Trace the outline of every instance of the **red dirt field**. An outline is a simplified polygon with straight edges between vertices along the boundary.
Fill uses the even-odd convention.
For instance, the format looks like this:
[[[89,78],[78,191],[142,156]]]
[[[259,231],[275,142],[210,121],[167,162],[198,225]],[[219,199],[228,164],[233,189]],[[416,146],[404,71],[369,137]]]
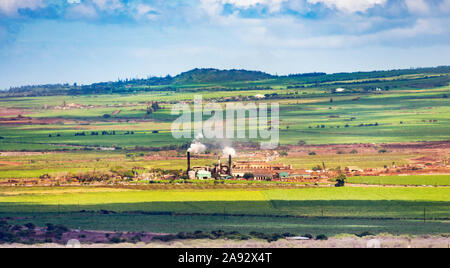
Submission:
[[[378,247],[383,248],[448,248],[450,244],[450,238],[443,236],[420,236],[416,237],[404,236],[379,235],[361,238],[354,236],[333,237],[326,240],[315,240],[295,241],[283,239],[273,242],[269,242],[258,240],[251,240],[241,241],[220,239],[216,240],[203,239],[199,240],[177,240],[169,242],[158,242],[154,241],[147,243],[143,242],[133,243],[97,243],[81,242],[80,248],[370,248],[374,248]],[[67,244],[53,243],[37,244],[32,245],[16,244],[6,244],[0,245],[0,248],[64,248]]]
[[[18,166],[22,164],[18,162],[16,162],[4,161],[0,161],[0,166],[4,165],[7,166]]]
[[[353,150],[357,150],[358,154],[373,153],[377,153],[383,149],[387,150],[388,152],[407,153],[417,153],[431,155],[435,154],[442,155],[450,155],[450,141],[437,141],[433,142],[420,142],[379,144],[340,144],[318,145],[301,145],[281,146],[278,150],[285,150],[290,152],[290,156],[306,156],[312,151],[322,155],[337,154],[337,152],[341,151],[345,153],[349,153]]]
[[[63,119],[55,118],[35,118],[19,116],[18,117],[14,117],[0,118],[0,125],[48,125],[52,124],[63,123],[64,121]]]
[[[16,117],[20,115],[23,115],[31,113],[30,111],[23,110],[19,109],[7,108],[1,108],[0,106],[0,117]]]
[[[115,237],[120,238],[122,242],[138,242],[149,243],[153,237],[160,235],[167,235],[159,233],[137,232],[120,232],[103,231],[81,230],[77,230],[75,229],[65,233],[62,236],[60,240],[51,235],[49,236],[44,228],[36,228],[33,235],[26,236],[27,238],[31,238],[38,241],[45,241],[45,239],[51,239],[54,243],[62,245],[66,245],[69,240],[74,239],[78,240],[81,243],[111,243],[110,239]]]

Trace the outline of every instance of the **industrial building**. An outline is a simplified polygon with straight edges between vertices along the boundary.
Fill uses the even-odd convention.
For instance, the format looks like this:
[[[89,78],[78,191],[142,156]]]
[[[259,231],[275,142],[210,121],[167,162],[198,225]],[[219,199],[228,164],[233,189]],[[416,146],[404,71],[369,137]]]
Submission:
[[[291,165],[279,164],[273,164],[267,161],[259,160],[255,160],[239,161],[233,162],[231,154],[228,157],[228,163],[224,164],[218,158],[218,163],[213,166],[197,166],[191,167],[191,156],[190,152],[187,152],[187,174],[190,179],[209,179],[213,178],[230,179],[243,179],[247,174],[251,174],[254,180],[292,179],[309,179],[313,178],[313,174],[300,170],[294,170]]]

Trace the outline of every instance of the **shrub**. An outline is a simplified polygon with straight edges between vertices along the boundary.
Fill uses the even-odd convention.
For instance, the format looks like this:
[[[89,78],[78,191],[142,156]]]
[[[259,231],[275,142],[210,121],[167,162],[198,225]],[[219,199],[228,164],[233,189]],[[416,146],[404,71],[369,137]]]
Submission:
[[[32,230],[34,230],[36,228],[35,224],[31,223],[28,223],[24,225],[27,229]]]
[[[154,240],[158,240],[164,242],[168,242],[176,239],[178,238],[174,235],[165,235],[161,236],[156,236],[151,239]]]
[[[345,174],[341,174],[336,178],[337,184],[336,182],[335,187],[343,187],[345,184],[345,182],[347,178]]]
[[[46,225],[47,229],[47,231],[51,231],[55,230],[55,226],[51,223],[47,223]]]
[[[369,236],[371,236],[375,235],[370,232],[366,231],[364,232],[363,232],[359,234],[354,234],[359,237]]]
[[[355,149],[354,148],[351,152],[350,150],[350,154],[356,154],[359,152]]]
[[[314,152],[310,152],[309,155],[312,156],[317,154]]]
[[[309,234],[305,234],[302,236],[310,239],[313,239],[313,235]]]
[[[328,237],[327,236],[323,234],[320,234],[316,236],[316,240],[328,240]]]
[[[381,153],[385,153],[388,151],[386,149],[382,149],[377,152]]]
[[[142,241],[141,235],[139,234],[138,234],[134,235],[134,236],[130,238],[130,242],[135,243]]]
[[[286,237],[294,237],[297,235],[289,233],[284,233],[283,236]]]
[[[17,237],[14,233],[8,232],[0,231],[0,243],[11,243],[18,242],[20,240],[18,236]]]
[[[114,243],[121,243],[126,242],[126,240],[121,238],[122,237],[117,236],[115,237],[113,237],[109,239],[109,242]]]

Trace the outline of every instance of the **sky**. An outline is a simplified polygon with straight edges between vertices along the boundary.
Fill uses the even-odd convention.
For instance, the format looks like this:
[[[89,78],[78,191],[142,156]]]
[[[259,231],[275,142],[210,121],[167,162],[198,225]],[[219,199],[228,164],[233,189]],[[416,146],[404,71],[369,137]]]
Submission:
[[[103,81],[114,81],[118,79],[173,75],[195,68],[244,69],[264,71],[273,74],[286,74],[312,72],[347,72],[450,65],[450,0],[0,0],[0,89],[32,84],[65,83],[86,84]]]

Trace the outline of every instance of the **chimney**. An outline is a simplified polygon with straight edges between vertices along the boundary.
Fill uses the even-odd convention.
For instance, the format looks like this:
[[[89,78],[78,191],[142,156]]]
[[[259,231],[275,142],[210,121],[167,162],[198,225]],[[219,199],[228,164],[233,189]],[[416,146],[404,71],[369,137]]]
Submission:
[[[232,157],[233,156],[229,155],[229,165],[228,172],[231,177],[232,173],[232,169],[231,171],[232,167]]]
[[[187,155],[187,172],[188,174],[191,169],[190,164],[190,153],[188,150]]]

